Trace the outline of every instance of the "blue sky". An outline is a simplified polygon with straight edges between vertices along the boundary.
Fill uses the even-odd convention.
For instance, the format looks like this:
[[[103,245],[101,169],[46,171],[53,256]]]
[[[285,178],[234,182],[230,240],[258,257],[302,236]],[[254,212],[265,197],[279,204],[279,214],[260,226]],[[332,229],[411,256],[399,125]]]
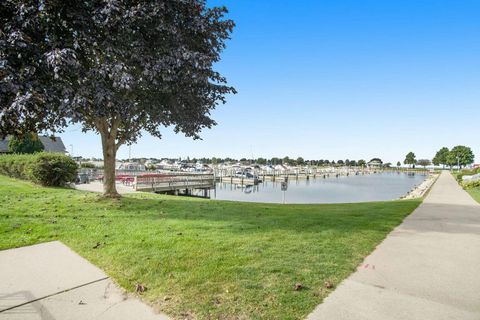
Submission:
[[[226,5],[237,26],[217,68],[239,92],[228,98],[228,104],[219,106],[212,115],[219,125],[202,133],[203,141],[194,141],[165,129],[162,141],[145,135],[131,149],[132,157],[266,157],[301,156],[307,159],[368,159],[378,157],[390,162],[403,161],[406,152],[414,151],[418,158],[432,158],[439,147],[461,144],[471,146],[480,160],[480,1],[452,0],[389,0],[341,0],[292,1],[280,0],[210,0],[209,5]],[[101,157],[100,138],[92,133],[83,134],[77,127],[68,127],[62,137],[69,150],[71,144],[75,155]],[[119,150],[118,158],[128,158],[128,146]]]

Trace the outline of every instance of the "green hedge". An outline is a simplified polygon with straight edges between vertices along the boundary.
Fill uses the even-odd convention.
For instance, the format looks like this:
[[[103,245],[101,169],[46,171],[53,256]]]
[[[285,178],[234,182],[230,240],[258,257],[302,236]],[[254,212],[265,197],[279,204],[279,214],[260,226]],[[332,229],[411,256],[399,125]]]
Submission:
[[[18,154],[4,155],[0,156],[0,174],[12,177],[31,181],[46,186],[64,186],[69,183],[75,182],[77,175],[77,165],[74,160],[67,156],[57,153],[51,153],[41,152],[34,154]]]
[[[471,189],[480,187],[480,180],[473,180],[475,181],[471,181],[463,182],[462,185],[465,189]]]

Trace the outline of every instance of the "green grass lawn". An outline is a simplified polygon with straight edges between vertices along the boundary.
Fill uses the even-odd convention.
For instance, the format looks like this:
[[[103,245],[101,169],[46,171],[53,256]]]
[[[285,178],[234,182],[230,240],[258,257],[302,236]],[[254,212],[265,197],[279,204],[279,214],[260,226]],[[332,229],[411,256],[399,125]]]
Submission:
[[[476,201],[480,203],[480,187],[475,188],[465,190],[476,200]]]
[[[144,194],[129,195],[119,200],[103,200],[96,194],[66,189],[37,187],[29,183],[0,176],[0,250],[54,240],[60,240],[101,268],[127,290],[133,291],[136,283],[144,284],[148,289],[141,298],[174,318],[221,319],[303,319],[330,292],[324,285],[327,280],[336,285],[351,273],[385,236],[419,205],[420,200],[353,204],[317,205],[287,205],[246,203],[197,199]],[[298,282],[303,284],[304,290],[294,291],[293,287]]]

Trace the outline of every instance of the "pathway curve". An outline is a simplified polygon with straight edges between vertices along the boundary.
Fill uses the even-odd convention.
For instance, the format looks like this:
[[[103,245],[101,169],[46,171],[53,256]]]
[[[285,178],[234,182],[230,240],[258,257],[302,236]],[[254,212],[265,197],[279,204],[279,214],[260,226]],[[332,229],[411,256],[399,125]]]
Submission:
[[[345,280],[307,318],[311,320],[323,319],[336,320],[440,320],[444,319],[467,320],[480,320],[480,205],[471,198],[456,182],[448,172],[443,172],[423,203],[368,256],[358,270]]]

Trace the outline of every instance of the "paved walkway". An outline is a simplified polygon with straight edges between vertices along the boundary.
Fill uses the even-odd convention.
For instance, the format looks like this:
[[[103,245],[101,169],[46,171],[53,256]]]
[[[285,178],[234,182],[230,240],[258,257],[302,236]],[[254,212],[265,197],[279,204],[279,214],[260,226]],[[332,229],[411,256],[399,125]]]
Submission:
[[[463,320],[480,320],[480,205],[461,189],[449,173],[443,172],[422,205],[391,233],[350,277],[341,283],[335,291],[309,315],[308,319],[351,320],[437,320],[448,319]]]
[[[59,242],[57,241],[15,249],[0,251],[0,320],[56,320],[91,320],[95,319],[116,320],[167,320],[167,316],[160,314],[155,314],[152,309],[138,300],[127,295],[120,289],[100,270]]]
[[[78,190],[94,192],[103,193],[103,183],[98,181],[93,181],[87,184],[76,184],[75,183],[74,188]],[[137,191],[132,187],[134,186],[128,186],[124,185],[121,183],[116,183],[116,188],[118,193],[121,194],[135,193]]]

